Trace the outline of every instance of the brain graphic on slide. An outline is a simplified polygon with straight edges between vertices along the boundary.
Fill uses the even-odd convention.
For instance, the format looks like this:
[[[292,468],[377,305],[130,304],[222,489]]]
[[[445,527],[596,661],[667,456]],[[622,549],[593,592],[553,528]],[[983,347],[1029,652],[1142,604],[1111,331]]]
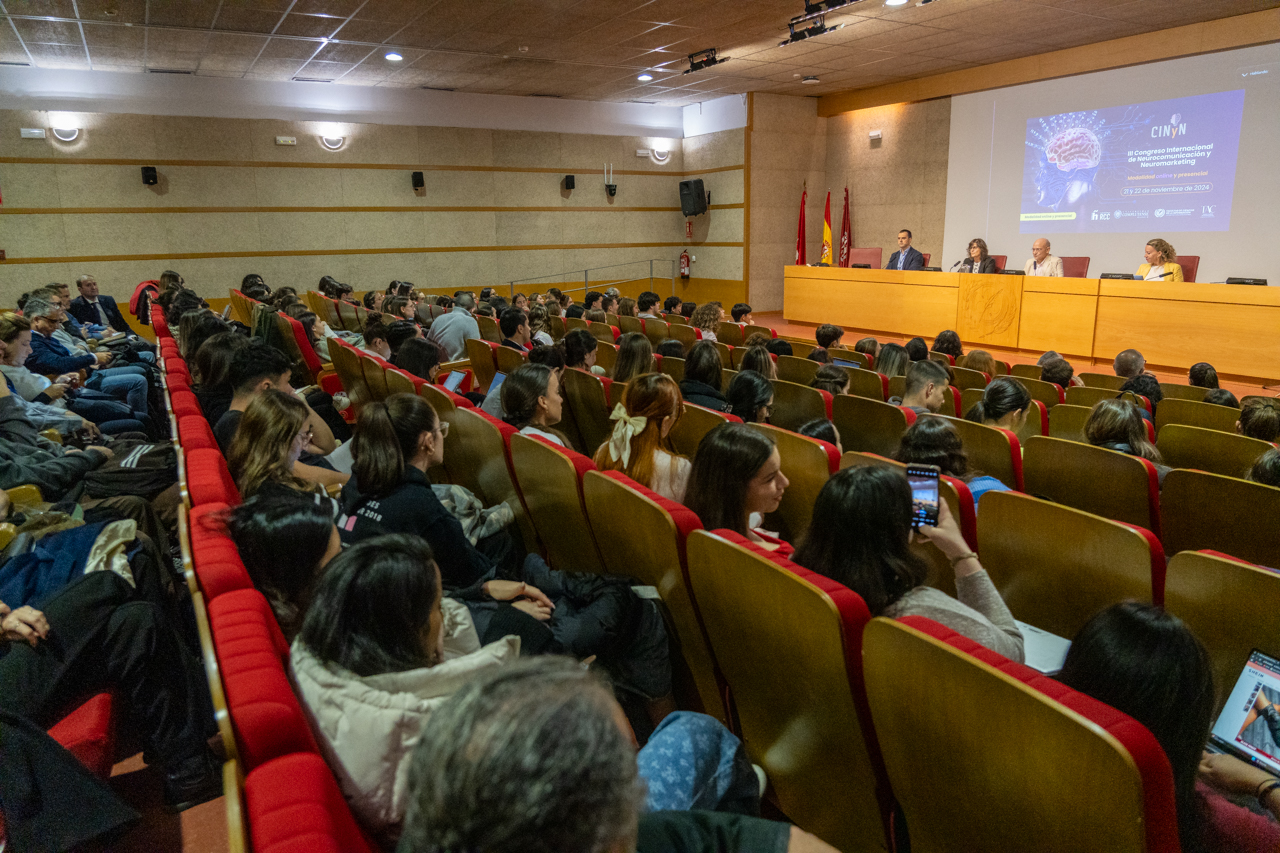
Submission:
[[[1091,130],[1081,127],[1074,127],[1060,131],[1050,138],[1045,147],[1045,156],[1047,161],[1056,165],[1058,169],[1065,172],[1095,167],[1099,164],[1101,157],[1101,142]]]

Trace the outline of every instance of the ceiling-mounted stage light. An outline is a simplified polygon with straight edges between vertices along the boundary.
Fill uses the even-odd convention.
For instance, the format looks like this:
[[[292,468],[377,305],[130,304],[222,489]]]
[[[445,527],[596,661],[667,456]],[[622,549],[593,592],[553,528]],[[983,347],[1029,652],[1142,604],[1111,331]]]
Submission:
[[[862,0],[817,0],[813,2],[806,0],[805,5],[805,13],[808,14],[815,12],[824,11],[828,12],[858,2]]]
[[[826,34],[843,28],[844,23],[829,27],[825,25],[825,10],[822,3],[811,6],[807,4],[805,14],[792,18],[788,23],[789,37],[781,42],[778,46],[786,46],[810,38]]]
[[[682,73],[686,74],[696,72],[728,61],[730,57],[717,58],[717,49],[714,47],[690,54],[688,57],[690,64],[690,68]]]

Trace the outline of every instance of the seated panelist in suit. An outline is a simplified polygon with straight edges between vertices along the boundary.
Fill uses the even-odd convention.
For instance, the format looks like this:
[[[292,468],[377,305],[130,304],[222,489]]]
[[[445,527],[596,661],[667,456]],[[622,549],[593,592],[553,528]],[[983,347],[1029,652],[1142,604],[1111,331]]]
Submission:
[[[106,326],[118,332],[131,333],[131,328],[125,320],[113,298],[99,293],[99,287],[93,276],[83,275],[77,279],[77,285],[80,295],[69,305],[69,312],[78,322]]]
[[[1040,238],[1034,241],[1032,249],[1032,258],[1025,263],[1024,274],[1028,276],[1055,277],[1064,277],[1063,261],[1050,253],[1050,242],[1045,238]]]
[[[987,244],[980,238],[975,238],[968,244],[968,251],[969,257],[959,264],[958,271],[964,273],[994,274],[998,272],[995,261],[989,256]]]
[[[921,270],[925,267],[923,255],[911,246],[912,232],[903,228],[898,234],[897,238],[899,250],[891,255],[885,269],[910,270]]]
[[[1140,266],[1135,274],[1136,278],[1151,281],[1165,281],[1184,282],[1182,267],[1176,263],[1176,253],[1173,246],[1163,239],[1156,238],[1146,243],[1144,256],[1146,262]]]

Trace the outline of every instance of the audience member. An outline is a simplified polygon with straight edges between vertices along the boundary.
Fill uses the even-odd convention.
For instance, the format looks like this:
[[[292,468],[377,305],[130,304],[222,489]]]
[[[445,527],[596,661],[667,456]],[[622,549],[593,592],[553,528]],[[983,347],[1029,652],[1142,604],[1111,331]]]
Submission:
[[[729,411],[729,406],[725,396],[721,393],[723,368],[718,349],[713,343],[702,341],[695,344],[690,350],[685,360],[683,378],[680,383],[680,390],[686,402],[716,411]]]
[[[422,338],[423,334],[422,327],[412,320],[398,319],[386,326],[386,343],[391,354],[383,360],[394,362],[396,355],[405,343],[410,340]]]
[[[587,310],[580,304],[561,305],[566,319],[583,319]],[[566,293],[565,299],[572,299]]]
[[[1074,370],[1071,364],[1061,357],[1046,362],[1042,367],[1040,379],[1045,382],[1049,382],[1057,385],[1064,390],[1078,383],[1074,378]]]
[[[1037,366],[1043,367],[1044,364],[1054,359],[1063,357],[1055,351],[1050,350],[1042,354],[1037,361]]]
[[[633,480],[661,495],[679,503],[683,501],[691,467],[689,460],[676,454],[668,436],[683,414],[683,405],[678,387],[672,378],[663,374],[648,373],[632,378],[610,417],[615,424],[610,439],[597,450],[594,461],[597,469],[622,471]]]
[[[413,756],[401,850],[483,850],[487,853],[515,853],[519,851],[667,853],[704,850],[725,853],[835,853],[835,849],[794,827],[743,814],[756,796],[740,743],[718,724],[701,715],[678,713],[668,718],[637,756],[634,734],[621,723],[621,710],[600,678],[562,658],[543,658],[519,662],[470,681],[436,711]],[[687,811],[717,806],[738,812]]]
[[[869,356],[874,360],[877,356],[879,349],[879,343],[875,338],[867,337],[859,340],[855,345],[854,349],[855,351]]]
[[[733,322],[743,325],[752,325],[754,321],[752,315],[752,307],[746,303],[735,303],[731,310],[731,314]]]
[[[640,293],[637,303],[638,314],[636,315],[641,319],[662,319],[657,312],[655,307],[660,303],[661,299],[657,293],[650,291]]]
[[[827,350],[821,347],[813,347],[806,357],[809,360],[814,361],[820,364],[829,364],[831,360],[830,356]]]
[[[617,355],[612,378],[616,382],[628,383],[640,375],[653,372],[656,368],[652,345],[644,333],[633,332],[623,335],[619,340]]]
[[[953,360],[964,358],[964,351],[958,334],[952,330],[945,330],[936,337],[932,349],[933,351],[945,354],[951,356]]]
[[[599,308],[606,316],[611,315],[616,316],[619,297],[616,293],[616,289],[610,288],[614,293],[607,292],[601,300]]]
[[[584,297],[583,304],[584,310],[589,311],[599,309],[604,297],[603,293],[596,291],[588,291]]]
[[[1123,602],[1096,614],[1075,636],[1056,680],[1129,716],[1145,727],[1162,747],[1172,769],[1179,835],[1183,850],[1272,850],[1280,848],[1280,824],[1228,801],[1224,794],[1257,795],[1263,783],[1274,777],[1229,755],[1204,752],[1217,703],[1212,664],[1207,650],[1179,619],[1160,608],[1138,602]],[[1273,786],[1260,804],[1274,817],[1280,816],[1280,794]]]
[[[941,410],[945,402],[949,378],[946,368],[939,363],[928,359],[914,362],[907,372],[904,393],[901,400],[891,399],[891,403],[912,409],[918,415],[935,414]]]
[[[1216,371],[1212,365],[1206,362],[1198,362],[1189,368],[1188,379],[1191,386],[1213,389],[1219,388],[1219,380]]]
[[[398,368],[434,384],[441,368],[440,349],[428,339],[416,338],[404,342],[396,353],[394,365]]]
[[[656,354],[663,357],[664,359],[671,358],[683,360],[686,355],[683,344],[678,340],[671,338],[667,338],[660,341],[655,350]]]
[[[1236,430],[1241,435],[1273,443],[1280,439],[1280,401],[1256,398],[1246,402],[1241,409],[1240,417],[1236,424]]]
[[[844,333],[844,329],[838,326],[831,324],[822,324],[817,329],[815,333],[816,342],[818,346],[826,350],[843,348],[841,341]]]
[[[386,297],[385,293],[378,291],[368,291],[362,299],[363,306],[370,312],[380,312]]]
[[[1121,387],[1120,393],[1130,392],[1147,398],[1151,406],[1150,414],[1140,407],[1144,419],[1153,420],[1159,403],[1163,400],[1163,393],[1158,380],[1152,373],[1142,373],[1127,380]]]
[[[680,297],[673,295],[666,298],[663,303],[663,310],[665,314],[682,313],[682,307],[683,303]]]
[[[781,470],[781,458],[772,438],[744,424],[727,423],[716,426],[702,438],[695,455],[685,496],[685,506],[695,513],[707,530],[728,529],[769,549],[786,555],[792,550],[790,546],[758,529],[764,515],[777,511],[789,481]]]
[[[772,412],[774,394],[770,380],[756,370],[741,370],[731,381],[726,393],[729,412],[737,417],[744,423],[769,423]]]
[[[586,310],[583,316],[586,322],[591,323],[609,324],[608,316],[603,309],[596,308]]]
[[[392,359],[393,355],[388,339],[388,329],[379,317],[370,316],[366,322],[362,334],[364,344],[358,347],[360,351],[384,360]]]
[[[699,331],[702,340],[716,342],[720,323],[724,321],[724,312],[720,302],[713,301],[700,305],[690,316],[690,325]]]
[[[1009,491],[1011,487],[992,477],[970,469],[967,455],[961,438],[954,426],[944,419],[935,417],[921,417],[905,431],[894,458],[898,461],[909,464],[938,466],[941,474],[959,479],[967,485],[972,495],[976,512],[982,495],[990,491]]]
[[[988,352],[981,350],[975,350],[970,352],[964,357],[962,366],[967,369],[976,370],[986,374],[989,380],[997,376],[997,368],[995,359]]]
[[[482,302],[477,304],[473,312],[475,317],[487,317],[496,321],[498,314],[493,305],[487,302]]]
[[[99,286],[93,275],[80,275],[76,281],[79,296],[71,302],[68,310],[71,315],[82,324],[94,324],[106,327],[123,334],[134,334],[121,313],[113,297],[100,293]]]
[[[896,376],[905,376],[912,361],[911,357],[903,346],[895,343],[888,343],[881,346],[878,353],[875,357],[875,362],[874,366],[877,372],[889,378]]]
[[[249,345],[249,339],[234,332],[223,332],[208,339],[198,350],[194,362],[195,369],[194,376],[199,382],[194,391],[203,413],[212,428],[229,408],[234,392],[230,375],[235,353],[240,349]]]
[[[266,597],[286,639],[291,642],[299,631],[315,591],[315,585],[322,569],[343,550],[330,503],[315,496],[277,492],[262,493],[229,511],[226,521],[227,530],[254,585]]]
[[[508,308],[500,315],[499,328],[503,338],[501,345],[515,350],[522,353],[527,353],[530,348],[533,335],[527,316],[524,312],[516,308]]]
[[[1203,402],[1240,409],[1240,404],[1236,396],[1226,389],[1214,388],[1206,392],[1204,397]]]
[[[605,370],[596,364],[598,349],[598,342],[586,329],[573,329],[567,333],[561,343],[564,350],[566,366],[589,372],[599,376],[605,375]]]
[[[908,341],[904,346],[905,350],[912,362],[928,360],[929,356],[929,350],[927,345],[922,337],[915,337]]]
[[[1274,448],[1267,451],[1259,457],[1245,477],[1246,480],[1272,486],[1280,487],[1280,450]]]
[[[697,303],[691,302],[682,302],[680,305],[680,314],[687,319],[691,318],[697,307]]]
[[[766,349],[772,354],[778,356],[784,355],[789,356],[794,356],[794,351],[790,342],[781,338],[771,338],[765,345]]]
[[[1013,377],[1001,376],[992,380],[984,390],[982,399],[973,405],[965,415],[965,420],[1006,429],[1015,432],[1020,431],[1034,405],[1033,399],[1023,384]]]
[[[569,443],[564,435],[553,429],[560,421],[563,413],[560,373],[546,365],[533,363],[520,366],[506,378],[500,390],[502,409],[506,414],[504,420],[523,434],[539,437],[568,449]]]
[[[625,316],[634,318],[638,317],[637,303],[636,300],[629,297],[625,297],[618,300],[616,314],[620,317]]]
[[[315,487],[342,484],[349,478],[347,474],[301,462],[304,451],[315,448],[315,422],[319,420],[305,403],[295,395],[269,386],[253,395],[238,421],[227,452],[227,465],[242,498],[247,500],[257,494],[289,494],[295,492],[312,492]],[[219,422],[220,427],[232,414],[238,414],[234,408]]]
[[[554,344],[553,338],[549,331],[548,310],[544,305],[532,304],[528,311],[528,319],[531,336],[531,343],[535,345],[550,346]]]
[[[758,346],[748,348],[739,365],[739,371],[754,371],[769,380],[777,379],[776,366],[773,358],[766,348]]]
[[[1128,379],[1141,374],[1145,368],[1145,360],[1139,352],[1133,349],[1126,349],[1116,356],[1113,363],[1113,370],[1116,375]]]
[[[844,454],[839,433],[833,422],[825,418],[816,418],[801,425],[797,430],[800,435],[824,441],[834,446],[839,454]]]
[[[825,391],[835,396],[847,393],[850,381],[849,375],[845,367],[837,365],[825,364],[817,369],[814,380],[810,382],[810,387]]]
[[[453,307],[450,312],[434,319],[429,330],[428,338],[442,350],[446,361],[456,361],[466,356],[466,340],[472,339],[481,340],[479,326],[471,312],[477,308],[474,295],[467,291],[460,290],[455,292],[453,299]]]
[[[766,347],[774,339],[768,334],[756,331],[747,336],[742,347],[749,348],[756,346]]]
[[[1157,472],[1161,486],[1170,468],[1164,465],[1161,454],[1148,438],[1147,429],[1141,414],[1141,407],[1124,400],[1102,400],[1094,406],[1084,428],[1085,436],[1089,444],[1139,457],[1147,460],[1153,464]]]
[[[900,469],[875,466],[855,466],[831,476],[818,495],[809,529],[792,559],[796,563],[844,585],[862,597],[872,615],[895,619],[915,614],[934,620],[1019,663],[1024,659],[1023,637],[1008,609],[953,519],[947,502],[940,500],[937,526],[913,526],[913,500],[908,480]],[[958,600],[924,583],[929,571],[926,562],[911,549],[912,531],[933,543],[950,561],[954,570]]]

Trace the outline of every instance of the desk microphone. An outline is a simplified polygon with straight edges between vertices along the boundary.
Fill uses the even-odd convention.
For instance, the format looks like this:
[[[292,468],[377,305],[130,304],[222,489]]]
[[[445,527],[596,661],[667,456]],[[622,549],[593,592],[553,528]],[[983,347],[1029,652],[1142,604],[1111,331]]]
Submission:
[[[958,261],[951,267],[949,271],[953,272],[964,263],[964,259]]]
[[[1170,277],[1175,274],[1173,273],[1175,272],[1169,271],[1161,274],[1160,278],[1165,278]]]

